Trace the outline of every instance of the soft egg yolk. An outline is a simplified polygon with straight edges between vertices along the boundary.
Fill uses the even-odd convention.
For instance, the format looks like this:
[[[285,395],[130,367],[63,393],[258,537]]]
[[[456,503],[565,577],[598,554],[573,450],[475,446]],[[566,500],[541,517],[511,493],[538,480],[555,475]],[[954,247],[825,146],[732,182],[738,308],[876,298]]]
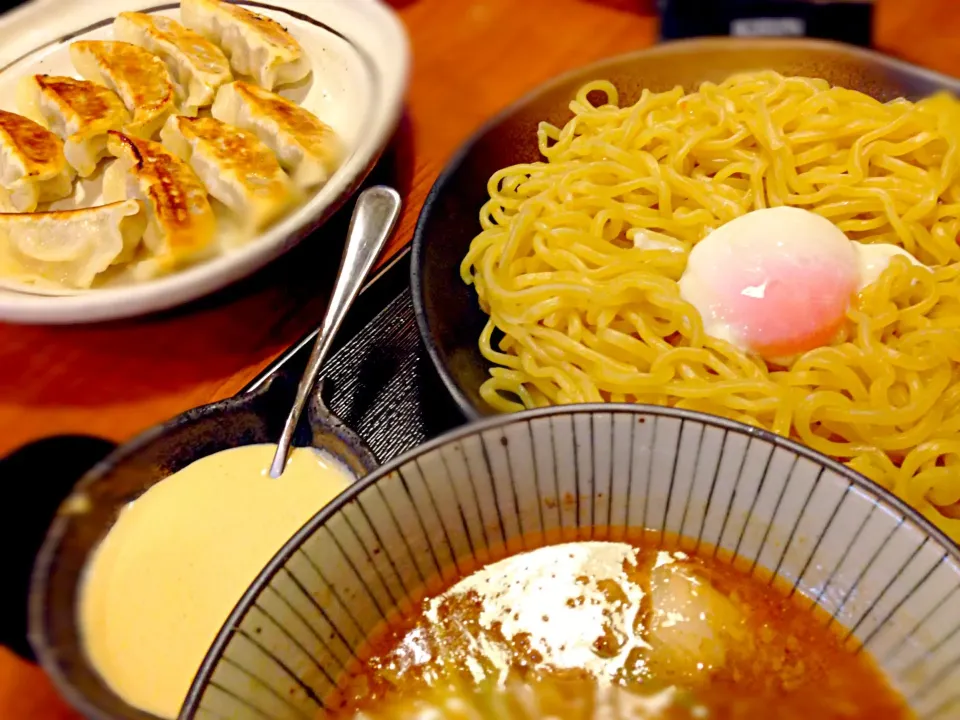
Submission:
[[[865,280],[874,281],[897,253],[917,262],[903,250],[889,245],[868,246],[850,241],[830,220],[800,208],[778,207],[750,212],[718,228],[696,245],[689,254],[688,265],[679,282],[681,296],[700,312],[707,333],[773,361],[790,358],[830,342],[843,324],[849,305]]]

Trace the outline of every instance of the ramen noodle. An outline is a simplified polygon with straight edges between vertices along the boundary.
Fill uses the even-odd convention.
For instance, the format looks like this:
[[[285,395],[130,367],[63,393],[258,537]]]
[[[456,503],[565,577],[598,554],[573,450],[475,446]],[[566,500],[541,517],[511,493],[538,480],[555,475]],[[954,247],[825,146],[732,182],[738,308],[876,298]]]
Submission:
[[[644,91],[636,104],[620,108],[617,88],[603,80],[582,86],[569,106],[574,116],[561,128],[541,122],[537,134],[543,161],[508,167],[492,175],[480,217],[482,231],[473,241],[460,269],[465,282],[472,283],[489,318],[478,344],[492,367],[480,395],[498,411],[577,402],[643,402],[713,413],[788,436],[839,460],[896,493],[956,539],[960,539],[960,309],[960,101],[941,93],[914,103],[902,98],[886,103],[821,80],[763,72],[736,75],[719,84],[703,83],[695,93]],[[857,295],[838,334],[829,342],[778,366],[706,333],[699,313],[681,297],[678,286],[690,249],[713,230],[750,211],[783,205],[806,209],[829,219],[852,241],[895,244],[912,254],[922,266],[896,256],[880,277]]]

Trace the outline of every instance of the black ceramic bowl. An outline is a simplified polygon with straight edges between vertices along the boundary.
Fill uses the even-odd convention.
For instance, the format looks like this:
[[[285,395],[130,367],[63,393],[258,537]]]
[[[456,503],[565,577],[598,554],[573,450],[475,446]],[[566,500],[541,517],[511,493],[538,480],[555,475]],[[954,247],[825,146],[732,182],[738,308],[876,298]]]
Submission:
[[[559,77],[527,95],[481,128],[457,153],[435,183],[421,212],[414,238],[411,269],[413,298],[418,325],[428,352],[443,381],[464,414],[471,419],[494,412],[479,396],[479,388],[488,375],[488,364],[479,351],[477,342],[487,317],[479,308],[474,289],[462,283],[458,269],[472,239],[479,231],[479,210],[487,198],[487,180],[497,170],[516,163],[539,160],[536,130],[542,120],[561,126],[571,117],[568,105],[579,86],[593,79],[608,79],[618,88],[621,104],[634,104],[644,88],[662,92],[680,84],[689,89],[704,81],[719,81],[736,72],[770,69],[786,74],[819,77],[840,86],[858,90],[884,101],[899,97],[917,99],[944,88],[960,94],[960,81],[876,53],[839,43],[801,39],[705,39],[672,43],[609,59]]]
[[[98,720],[155,720],[153,716],[129,705],[109,689],[86,658],[81,642],[77,611],[82,574],[92,552],[113,525],[122,507],[163,479],[200,458],[230,447],[277,441],[292,400],[293,380],[280,374],[252,392],[195,409],[148,430],[115,451],[84,476],[58,510],[34,566],[29,599],[29,641],[41,665],[52,678],[60,693],[87,717]],[[327,411],[317,392],[295,436],[294,445],[318,447],[340,460],[359,478],[377,467],[376,461],[357,436]]]

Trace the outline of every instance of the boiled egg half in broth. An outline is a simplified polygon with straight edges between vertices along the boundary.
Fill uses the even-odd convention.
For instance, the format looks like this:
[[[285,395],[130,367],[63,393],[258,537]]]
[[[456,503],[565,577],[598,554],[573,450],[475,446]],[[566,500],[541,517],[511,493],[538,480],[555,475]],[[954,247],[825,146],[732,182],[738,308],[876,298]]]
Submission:
[[[752,211],[717,228],[691,250],[686,268],[679,282],[681,296],[700,312],[706,333],[776,363],[829,343],[841,328],[850,305],[859,290],[876,281],[897,254],[916,264],[921,264],[902,248],[888,244],[865,244],[850,240],[830,220],[809,211],[789,206]]]

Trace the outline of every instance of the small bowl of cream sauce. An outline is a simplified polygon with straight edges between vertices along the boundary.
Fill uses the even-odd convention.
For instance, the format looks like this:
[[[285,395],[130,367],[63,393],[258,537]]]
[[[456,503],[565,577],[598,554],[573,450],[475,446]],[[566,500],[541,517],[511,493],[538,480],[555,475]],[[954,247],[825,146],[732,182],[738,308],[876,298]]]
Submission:
[[[300,428],[284,474],[272,479],[268,470],[289,400],[269,384],[261,390],[195,409],[147,431],[118,449],[84,477],[61,506],[35,563],[30,595],[29,640],[39,660],[66,699],[90,718],[142,720],[177,716],[196,673],[223,624],[254,579],[291,536],[337,495],[377,466],[376,461],[359,439],[314,399]]]

